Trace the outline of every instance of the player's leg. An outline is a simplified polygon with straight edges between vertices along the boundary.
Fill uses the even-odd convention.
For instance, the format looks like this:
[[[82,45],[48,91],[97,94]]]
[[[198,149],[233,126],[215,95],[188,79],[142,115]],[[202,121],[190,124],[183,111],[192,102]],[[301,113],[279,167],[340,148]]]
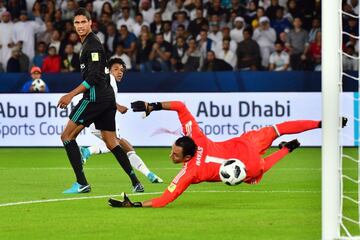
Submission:
[[[115,132],[113,131],[106,131],[102,130],[101,133],[102,133],[102,137],[108,149],[111,149],[111,151],[121,166],[128,175],[130,178],[135,191],[141,192],[141,189],[143,192],[143,188],[138,179],[135,173],[132,168],[128,158],[126,154],[122,149],[118,143]]]
[[[81,161],[81,157],[78,145],[75,139],[84,127],[83,125],[79,125],[71,120],[69,120],[62,134],[61,135],[61,139],[63,143],[69,160],[76,176],[76,181],[71,188],[63,192],[66,193],[81,193],[90,192],[91,188],[86,179],[83,169]]]
[[[122,138],[117,140],[123,150],[125,151],[128,157],[133,168],[137,169],[139,171],[144,175],[153,183],[162,183],[163,181],[162,179],[158,177],[155,173],[151,172],[143,161],[137,154],[133,147],[126,139]]]

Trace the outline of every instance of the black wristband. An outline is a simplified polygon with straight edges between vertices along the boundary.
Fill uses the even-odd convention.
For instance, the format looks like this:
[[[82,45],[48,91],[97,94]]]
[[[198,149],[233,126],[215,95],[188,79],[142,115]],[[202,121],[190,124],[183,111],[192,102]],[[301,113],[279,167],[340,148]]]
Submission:
[[[142,203],[140,202],[134,202],[133,205],[133,207],[142,207]]]
[[[153,103],[149,103],[149,106],[151,106],[153,111],[157,111],[162,110],[162,106],[161,102],[155,102]]]

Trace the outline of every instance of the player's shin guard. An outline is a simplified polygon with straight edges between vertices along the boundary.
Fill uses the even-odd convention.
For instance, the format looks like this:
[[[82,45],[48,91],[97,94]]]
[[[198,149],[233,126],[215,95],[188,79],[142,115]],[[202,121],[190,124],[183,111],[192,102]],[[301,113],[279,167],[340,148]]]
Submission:
[[[139,183],[139,181],[136,176],[131,166],[128,158],[126,154],[121,148],[118,144],[116,147],[111,150],[111,151],[116,158],[119,163],[124,170],[128,175],[130,178],[132,182],[133,187],[134,186]]]
[[[63,143],[68,157],[73,169],[77,179],[77,182],[81,185],[88,185],[83,169],[81,160],[81,156],[78,144],[77,143],[75,140],[71,140],[69,141],[64,141]]]
[[[129,151],[127,154],[128,157],[130,162],[131,166],[136,169],[142,173],[146,176],[150,173],[150,171],[142,160],[136,153],[135,151]]]
[[[299,133],[310,130],[314,129],[319,128],[320,121],[306,120],[299,120],[295,121],[289,121],[278,124],[275,125],[277,133],[279,136],[287,134],[294,134]]]

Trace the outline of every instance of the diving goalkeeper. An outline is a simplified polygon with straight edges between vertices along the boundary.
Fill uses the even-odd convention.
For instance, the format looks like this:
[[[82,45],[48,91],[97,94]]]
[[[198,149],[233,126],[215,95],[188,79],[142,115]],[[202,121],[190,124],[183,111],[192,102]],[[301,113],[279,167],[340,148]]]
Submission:
[[[274,140],[279,137],[286,134],[295,134],[314,129],[321,128],[321,121],[307,120],[303,120],[289,121],[255,130],[247,132],[238,137],[233,138],[222,142],[215,142],[211,140],[203,133],[192,115],[183,103],[176,101],[167,102],[147,103],[142,101],[138,101],[131,104],[132,109],[136,112],[143,111],[148,115],[153,111],[164,110],[176,111],[182,126],[182,129],[185,136],[178,138],[172,146],[170,157],[174,163],[182,163],[183,167],[164,192],[160,197],[155,198],[141,202],[131,202],[128,197],[124,194],[124,201],[109,198],[109,205],[115,207],[163,207],[170,203],[180,196],[191,184],[197,184],[201,182],[220,182],[219,169],[221,164],[228,159],[240,159],[245,166],[246,175],[242,182],[250,184],[255,184],[259,183],[265,173],[280,160],[295,149],[301,146],[297,139],[287,142],[282,142],[279,146],[279,150],[264,158],[262,156],[271,145]],[[347,118],[342,118],[342,126],[344,127],[347,122]]]

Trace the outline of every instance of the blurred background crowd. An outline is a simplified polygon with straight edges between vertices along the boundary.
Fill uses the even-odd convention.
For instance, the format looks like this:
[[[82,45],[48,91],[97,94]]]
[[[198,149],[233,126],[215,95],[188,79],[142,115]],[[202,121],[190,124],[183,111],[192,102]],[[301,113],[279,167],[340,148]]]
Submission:
[[[81,49],[81,44],[72,24],[73,12],[79,7],[84,7],[91,13],[93,21],[92,28],[103,44],[109,58],[121,56],[130,71],[191,71],[264,70],[278,71],[295,70],[321,70],[321,0],[148,0],[95,0],[81,1],[69,0],[0,0],[0,72],[27,72],[34,66],[39,67],[43,73],[80,72],[78,56]],[[358,54],[358,39],[344,34],[343,43],[345,52],[350,56]],[[345,15],[343,29],[358,37],[358,20]],[[358,0],[343,0],[343,11],[358,15]],[[357,70],[357,61],[350,57],[343,70]]]

